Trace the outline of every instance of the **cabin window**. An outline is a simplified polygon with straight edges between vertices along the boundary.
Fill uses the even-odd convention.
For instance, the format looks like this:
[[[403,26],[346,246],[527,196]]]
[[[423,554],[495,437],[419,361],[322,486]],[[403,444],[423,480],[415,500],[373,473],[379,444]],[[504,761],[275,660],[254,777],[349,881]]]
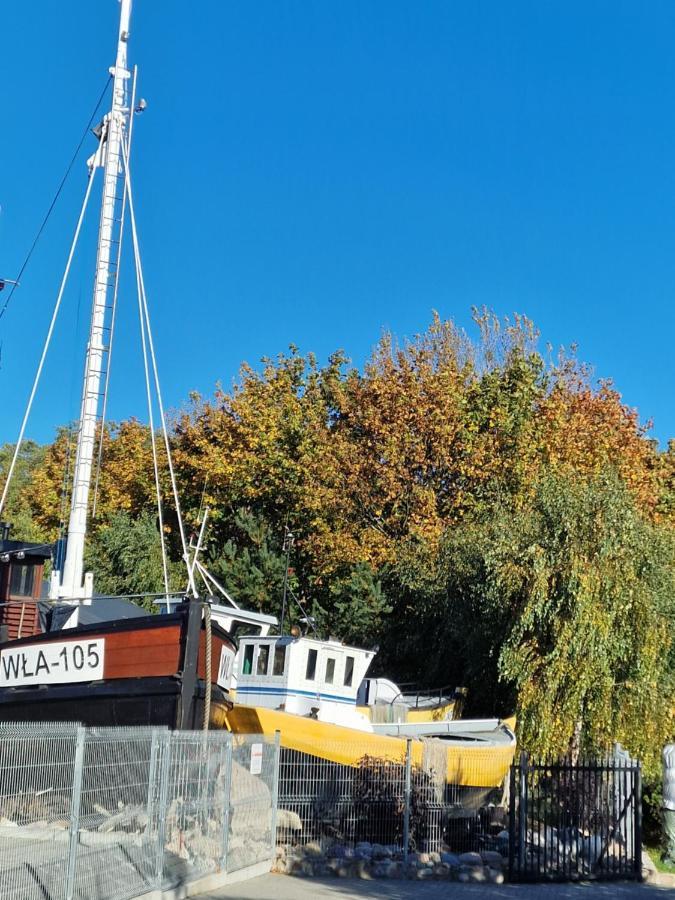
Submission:
[[[328,684],[332,684],[334,680],[335,668],[335,658],[331,658],[329,657],[326,662],[326,666],[325,681]]]
[[[275,676],[284,676],[286,657],[286,645],[276,645],[275,648],[273,662],[273,670],[272,674]]]
[[[266,675],[268,667],[270,651],[270,646],[266,644],[264,645],[260,645],[258,650],[257,669],[256,668],[257,675]]]
[[[253,665],[254,645],[250,644],[246,644],[244,650],[244,654],[242,674],[249,675],[252,673]]]
[[[252,625],[246,622],[234,619],[232,622],[231,626],[228,631],[233,638],[238,638],[242,636],[259,636],[262,630],[261,626]]]
[[[14,596],[31,597],[33,592],[34,576],[34,567],[31,565],[13,563],[11,569],[10,595]]]
[[[317,649],[310,649],[308,653],[307,665],[306,672],[306,680],[313,681],[316,676],[317,654]]]
[[[348,687],[352,687],[353,679],[355,658],[352,656],[347,656],[346,659],[344,681],[344,686]]]

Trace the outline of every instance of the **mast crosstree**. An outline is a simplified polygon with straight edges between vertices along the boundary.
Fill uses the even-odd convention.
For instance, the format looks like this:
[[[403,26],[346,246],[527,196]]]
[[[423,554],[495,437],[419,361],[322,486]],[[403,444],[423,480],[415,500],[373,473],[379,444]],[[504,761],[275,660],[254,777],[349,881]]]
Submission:
[[[83,559],[92,471],[96,448],[96,433],[102,394],[101,385],[109,350],[110,320],[113,296],[118,275],[118,249],[121,238],[121,223],[125,177],[122,166],[122,144],[129,126],[128,83],[131,74],[127,68],[127,47],[132,0],[121,0],[121,7],[116,62],[110,70],[113,80],[111,111],[103,119],[98,150],[90,162],[92,179],[96,168],[103,166],[103,185],[90,332],[86,355],[73,484],[66,553],[62,572],[55,571],[52,575],[49,596],[53,599],[92,600],[93,578],[91,573],[83,574]]]

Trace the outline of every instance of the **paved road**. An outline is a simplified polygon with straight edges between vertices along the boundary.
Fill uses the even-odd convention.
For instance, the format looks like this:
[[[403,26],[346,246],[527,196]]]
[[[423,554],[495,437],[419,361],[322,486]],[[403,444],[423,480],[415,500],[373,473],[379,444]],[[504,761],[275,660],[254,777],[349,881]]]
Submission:
[[[562,884],[540,885],[468,885],[451,882],[372,881],[345,879],[304,879],[280,875],[267,875],[200,896],[200,900],[303,900],[521,900],[588,900],[668,900],[675,897],[675,890],[628,883]]]

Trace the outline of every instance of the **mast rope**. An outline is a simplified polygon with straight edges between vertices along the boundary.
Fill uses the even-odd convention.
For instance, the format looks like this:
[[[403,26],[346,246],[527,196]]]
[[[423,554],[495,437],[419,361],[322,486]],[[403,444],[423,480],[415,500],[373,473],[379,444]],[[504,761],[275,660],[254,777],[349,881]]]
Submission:
[[[120,149],[123,158],[133,245],[139,291],[139,302],[142,306],[149,351],[157,400],[162,426],[162,431],[176,512],[184,562],[187,566],[189,586],[193,596],[198,596],[189,554],[169,441],[154,348],[140,253],[128,157],[123,141]]]
[[[93,170],[87,182],[87,187],[77,223],[63,275],[37,369],[25,411],[23,419],[0,501],[0,515],[4,507],[18,457],[24,437],[26,427],[42,372],[58,315],[69,274],[74,254],[76,248],[94,180],[94,172]]]
[[[4,316],[35,249],[59,198],[91,126],[95,118],[113,76],[109,76],[101,93],[63,176],[54,196],[34,239],[17,275],[15,282],[12,286],[4,303],[0,309],[0,320]]]
[[[159,526],[163,576],[167,606],[169,590],[167,557],[166,553],[164,529],[164,521],[155,431],[152,395],[148,359],[148,352],[142,300],[142,294],[140,276],[140,257],[134,240],[134,254],[140,331],[147,403],[152,452],[155,487]],[[125,179],[124,198],[129,197],[130,180],[128,170],[128,151],[123,140],[121,146],[125,172]],[[133,212],[130,205],[132,221],[132,236],[135,230]]]

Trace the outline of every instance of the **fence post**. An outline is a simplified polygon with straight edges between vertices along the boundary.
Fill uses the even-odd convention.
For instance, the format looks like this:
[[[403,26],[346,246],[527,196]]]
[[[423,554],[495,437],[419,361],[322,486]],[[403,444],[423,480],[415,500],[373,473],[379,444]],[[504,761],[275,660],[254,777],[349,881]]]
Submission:
[[[408,862],[410,835],[411,780],[412,768],[412,739],[408,738],[406,742],[405,776],[404,799],[403,838],[403,859],[406,866]]]
[[[228,733],[226,742],[224,746],[224,756],[223,763],[225,772],[224,781],[222,846],[221,861],[221,870],[227,873],[229,838],[229,832],[231,813],[231,799],[233,743],[233,737],[231,733]]]
[[[148,788],[146,810],[148,821],[148,828],[151,830],[153,826],[156,788],[157,757],[159,746],[158,729],[152,728],[152,739],[148,778]]]
[[[635,874],[638,880],[642,882],[642,783],[641,764],[636,760],[634,770],[634,808],[635,816],[634,839],[634,866]]]
[[[157,889],[161,891],[164,866],[164,856],[166,833],[166,822],[168,807],[168,794],[169,786],[172,742],[170,731],[158,732],[158,752],[160,763],[157,767],[159,775],[159,785],[157,813],[157,836],[155,881]]]
[[[525,870],[526,830],[528,813],[527,806],[527,783],[528,761],[527,753],[523,751],[520,756],[519,775],[519,797],[518,804],[519,808],[518,819],[519,824],[518,851],[518,861],[519,871],[521,876]]]
[[[274,745],[274,761],[273,780],[271,800],[271,812],[270,816],[271,830],[271,851],[273,860],[276,847],[276,826],[278,802],[279,767],[280,763],[280,730],[275,730]]]
[[[79,841],[79,824],[84,758],[85,736],[85,727],[78,726],[76,736],[76,742],[70,821],[69,848],[65,895],[67,900],[73,900],[76,870],[78,839]]]
[[[516,766],[515,762],[510,766],[509,781],[509,880],[513,880],[515,875],[515,855],[516,833],[516,818],[518,806],[516,792]]]

